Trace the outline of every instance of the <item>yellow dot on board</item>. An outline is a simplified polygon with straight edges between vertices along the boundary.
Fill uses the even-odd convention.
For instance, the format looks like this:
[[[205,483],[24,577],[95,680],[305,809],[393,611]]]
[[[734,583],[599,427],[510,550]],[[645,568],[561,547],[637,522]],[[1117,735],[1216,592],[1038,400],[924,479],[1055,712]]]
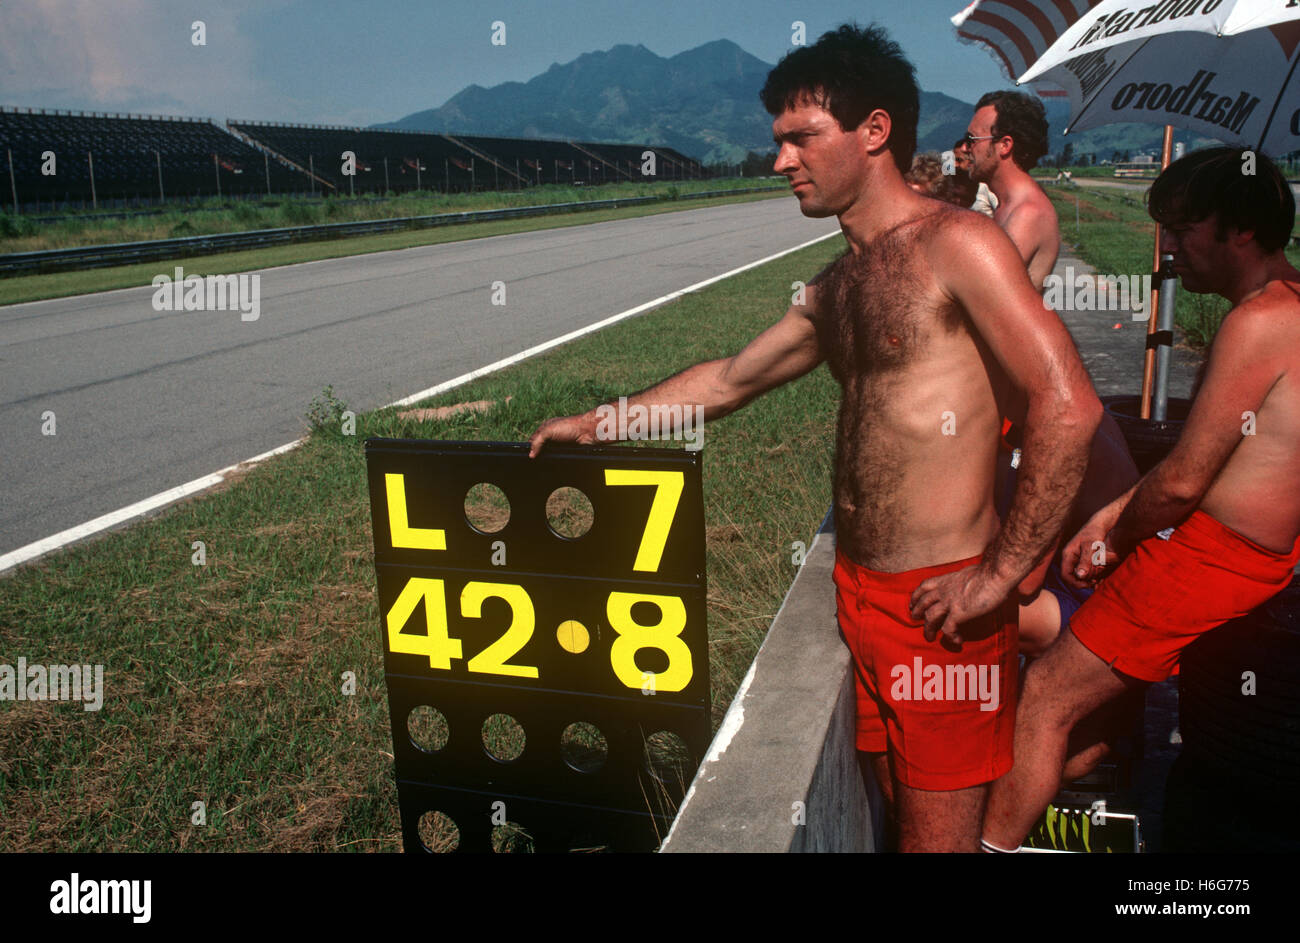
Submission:
[[[557,638],[560,645],[563,649],[571,653],[581,653],[587,649],[590,639],[589,632],[581,623],[574,620],[569,620],[562,623],[557,630]]]

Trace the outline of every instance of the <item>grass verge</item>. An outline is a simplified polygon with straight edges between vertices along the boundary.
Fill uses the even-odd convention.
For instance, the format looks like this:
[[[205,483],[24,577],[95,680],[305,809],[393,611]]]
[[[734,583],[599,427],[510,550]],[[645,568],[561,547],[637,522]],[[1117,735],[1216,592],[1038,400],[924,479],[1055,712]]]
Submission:
[[[103,664],[103,710],[87,713],[78,703],[0,701],[0,850],[155,851],[196,850],[251,851],[400,850],[362,444],[367,436],[521,441],[546,417],[586,410],[601,400],[644,387],[694,362],[729,355],[780,316],[790,282],[807,278],[844,247],[832,239],[453,391],[432,403],[492,401],[496,406],[419,423],[386,409],[357,417],[356,436],[343,436],[334,421],[343,405],[329,397],[312,408],[321,429],[302,448],[249,471],[242,479],[133,527],[72,548],[0,581],[0,664]],[[733,695],[795,574],[790,545],[810,541],[829,503],[837,387],[824,366],[707,429],[704,478],[709,586],[710,664],[715,727]],[[205,543],[206,565],[193,565],[193,542]],[[355,672],[356,694],[343,694],[343,673]],[[206,825],[191,824],[202,801]]]
[[[1142,192],[1099,188],[1085,189],[1048,183],[1043,186],[1059,215],[1062,241],[1100,273],[1119,275],[1149,273],[1152,268],[1154,243],[1154,224],[1146,211]],[[1220,296],[1192,294],[1180,288],[1176,295],[1175,322],[1193,348],[1208,347],[1231,304]],[[1289,246],[1286,257],[1294,264],[1300,264],[1300,250]]]

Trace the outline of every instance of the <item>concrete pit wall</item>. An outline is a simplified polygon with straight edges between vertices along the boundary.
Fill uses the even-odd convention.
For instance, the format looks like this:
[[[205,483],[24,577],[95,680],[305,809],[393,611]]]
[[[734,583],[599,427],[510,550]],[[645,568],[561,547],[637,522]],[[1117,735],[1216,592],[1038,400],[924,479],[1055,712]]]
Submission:
[[[661,852],[856,852],[876,850],[876,836],[880,834],[882,803],[873,782],[869,797],[859,770],[854,746],[855,696],[850,656],[838,632],[833,581],[835,535],[829,514],[809,551],[684,800]]]

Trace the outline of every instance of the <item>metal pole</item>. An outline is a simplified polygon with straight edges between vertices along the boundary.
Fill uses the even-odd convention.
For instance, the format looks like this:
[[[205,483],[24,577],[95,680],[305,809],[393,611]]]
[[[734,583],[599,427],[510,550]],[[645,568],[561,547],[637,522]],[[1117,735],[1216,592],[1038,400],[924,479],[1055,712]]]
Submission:
[[[215,151],[213,155],[214,161],[214,174],[216,181],[217,196],[220,200],[221,195],[219,169],[219,160],[218,155]]]
[[[1169,274],[1168,264],[1172,262],[1172,255],[1164,255],[1161,260],[1162,279],[1159,299],[1158,326],[1155,366],[1154,393],[1150,418],[1159,421],[1167,419],[1168,383],[1171,360],[1176,298],[1176,278]]]
[[[160,152],[155,150],[157,166],[160,199],[160,203],[165,201],[161,163]]]
[[[421,189],[420,165],[421,165],[422,158],[417,154],[416,162],[417,178],[417,191]]]
[[[449,167],[449,159],[444,157],[445,188],[445,192],[450,193]]]
[[[1140,405],[1140,418],[1145,419],[1151,418],[1151,403],[1154,383],[1155,353],[1152,337],[1159,329],[1158,318],[1161,307],[1160,291],[1161,281],[1153,275],[1151,296],[1149,303],[1148,339],[1144,362],[1143,381]],[[1173,147],[1173,126],[1165,125],[1162,152],[1162,171],[1170,165]],[[1161,228],[1158,223],[1155,228],[1155,245],[1153,253],[1153,273],[1157,273],[1161,264],[1160,244]]]
[[[88,151],[88,162],[91,188],[92,190],[92,208],[97,210],[97,196],[94,178],[93,161],[93,156],[92,152]]]
[[[471,165],[470,169],[471,175],[471,185],[470,192],[472,193],[476,192],[476,169],[475,158],[471,157]]]
[[[384,158],[385,182],[385,190],[386,194],[390,188],[389,179],[388,162],[386,156]]]
[[[314,187],[314,155],[309,154],[309,180],[310,192],[313,197],[315,192]]]
[[[494,176],[494,190],[499,190],[499,166],[494,160],[493,164]]]
[[[267,192],[269,197],[271,194],[271,186],[269,174],[269,155],[264,151],[264,166],[266,178]]]
[[[11,149],[7,148],[8,164],[11,186],[11,193],[15,215],[19,215],[19,211],[18,202],[16,194],[16,186],[13,166]],[[39,211],[39,200],[38,202],[38,213]]]

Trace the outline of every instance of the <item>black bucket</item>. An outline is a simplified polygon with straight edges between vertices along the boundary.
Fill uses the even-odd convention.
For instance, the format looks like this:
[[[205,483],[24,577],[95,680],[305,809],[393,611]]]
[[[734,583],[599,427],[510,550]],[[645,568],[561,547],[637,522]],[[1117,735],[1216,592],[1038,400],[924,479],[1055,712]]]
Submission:
[[[1101,397],[1101,401],[1107,413],[1114,418],[1123,435],[1140,474],[1144,475],[1166,457],[1180,436],[1191,407],[1191,400],[1183,398],[1169,398],[1167,402],[1167,419],[1158,421],[1140,418],[1141,397],[1130,395]]]

